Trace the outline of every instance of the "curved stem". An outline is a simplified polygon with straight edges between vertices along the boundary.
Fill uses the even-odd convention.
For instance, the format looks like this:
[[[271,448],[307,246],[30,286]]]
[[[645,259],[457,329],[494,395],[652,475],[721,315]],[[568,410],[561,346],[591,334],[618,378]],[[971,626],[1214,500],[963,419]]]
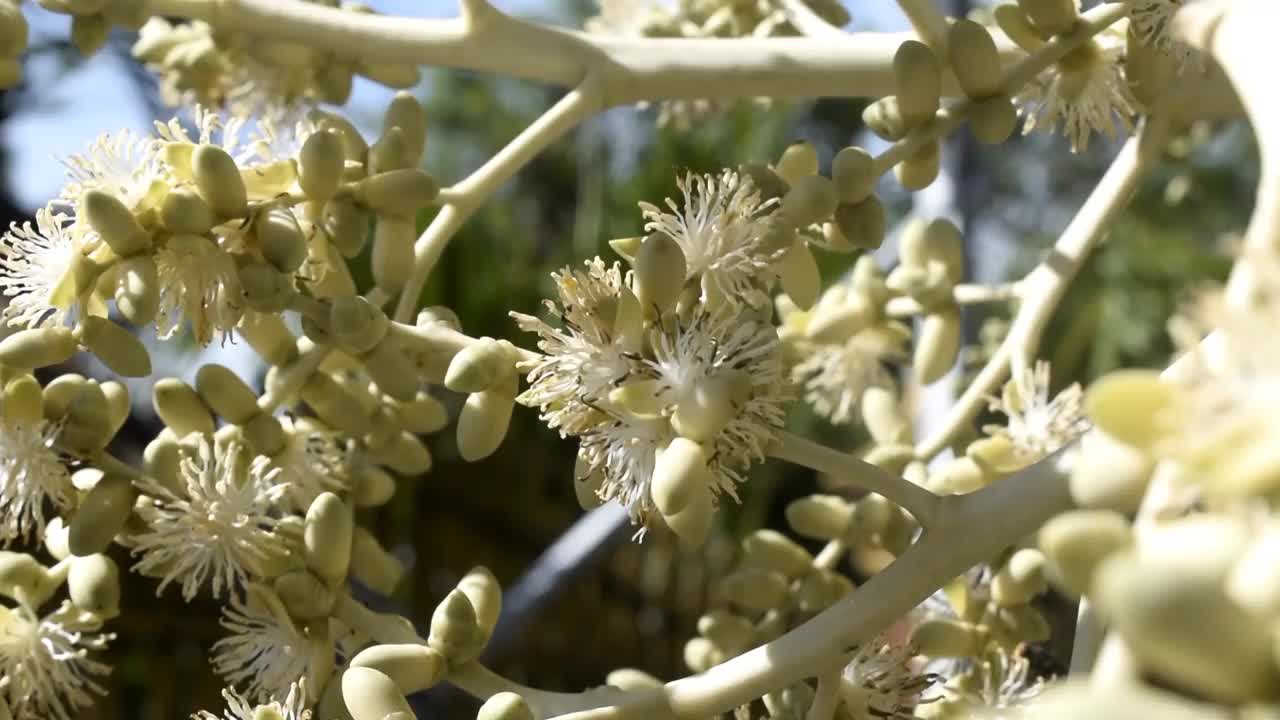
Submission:
[[[851,455],[837,451],[784,431],[770,454],[774,457],[832,475],[839,479],[881,495],[910,512],[921,526],[927,529],[938,524],[945,499],[917,485]]]
[[[969,284],[955,285],[952,296],[957,305],[968,305],[1010,301],[1018,298],[1020,283],[1005,283],[993,285]],[[893,297],[886,303],[885,312],[890,318],[905,318],[925,314],[928,310],[910,296]]]
[[[844,30],[832,24],[820,16],[802,0],[779,0],[779,6],[786,15],[788,22],[806,37],[843,37],[848,35]]]
[[[818,675],[817,687],[813,702],[805,716],[805,720],[831,720],[836,712],[839,702],[838,694],[840,683],[841,668],[838,667]]]
[[[946,18],[934,4],[934,0],[898,0],[899,5],[922,41],[934,49],[940,57],[944,57],[947,45],[948,26]]]

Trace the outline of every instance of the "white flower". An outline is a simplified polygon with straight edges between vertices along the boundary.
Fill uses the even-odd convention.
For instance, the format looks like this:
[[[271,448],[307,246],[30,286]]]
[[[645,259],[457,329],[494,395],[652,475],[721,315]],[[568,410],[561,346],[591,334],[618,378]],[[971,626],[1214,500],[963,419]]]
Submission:
[[[7,543],[15,539],[28,539],[33,532],[42,536],[45,525],[44,505],[48,500],[60,509],[66,508],[74,498],[75,493],[66,467],[52,448],[58,428],[43,420],[27,423],[4,419],[0,424],[0,543]]]
[[[62,201],[75,206],[85,191],[92,189],[110,193],[132,210],[138,210],[158,201],[166,185],[164,177],[165,168],[161,160],[155,139],[125,129],[115,134],[104,134],[97,138],[86,154],[72,156],[66,160],[68,180],[61,193]]]
[[[306,681],[301,679],[298,683],[290,685],[284,701],[275,701],[265,704],[252,704],[243,696],[232,689],[224,689],[223,696],[227,703],[227,708],[224,715],[225,720],[310,720],[312,713],[306,706]],[[201,711],[192,716],[194,720],[223,720],[217,716],[206,711]]]
[[[240,289],[236,266],[233,257],[206,238],[193,235],[176,235],[169,238],[155,253],[160,293],[159,306],[155,321],[158,338],[167,339],[189,322],[196,341],[203,346],[209,343],[215,331],[230,332],[240,320],[242,313],[239,297]]]
[[[1002,399],[990,399],[990,408],[1009,417],[1005,426],[991,425],[983,428],[990,435],[1007,438],[1012,445],[1017,460],[1028,465],[1047,456],[1073,440],[1088,428],[1088,422],[1083,416],[1083,392],[1078,384],[1072,384],[1049,400],[1050,366],[1046,361],[1038,361],[1033,368],[1025,367],[1015,373],[1007,384]]]
[[[271,465],[280,471],[275,481],[286,487],[286,493],[294,509],[304,513],[314,499],[323,492],[341,492],[349,489],[348,474],[351,461],[351,454],[340,433],[322,428],[311,418],[297,419],[281,418],[285,436],[285,447],[271,459]]]
[[[666,202],[670,214],[649,203],[639,203],[645,218],[647,231],[665,233],[675,240],[685,255],[688,278],[700,278],[703,301],[726,299],[731,302],[744,301],[757,305],[773,276],[770,266],[783,251],[771,248],[768,239],[772,223],[769,214],[778,205],[776,200],[762,201],[759,192],[749,179],[726,169],[718,176],[689,174],[677,181],[684,198],[682,205],[669,198]]]
[[[0,686],[0,698],[6,701],[16,720],[69,720],[84,717],[80,710],[92,704],[94,695],[106,695],[106,690],[95,679],[110,672],[109,666],[90,657],[91,652],[105,649],[115,635],[98,633],[102,623],[93,615],[77,610],[69,603],[65,602],[43,619],[26,607],[7,608],[0,606],[0,676],[8,681],[7,687]]]
[[[317,129],[310,120],[263,117],[251,124],[247,116],[197,105],[191,111],[195,133],[190,133],[177,117],[163,123],[156,121],[155,129],[163,142],[216,145],[229,154],[241,168],[250,169],[296,158],[297,154],[306,138]]]
[[[903,335],[873,326],[855,334],[842,343],[816,343],[802,342],[799,351],[801,358],[790,370],[791,382],[804,387],[804,397],[817,414],[827,418],[834,424],[847,423],[856,416],[863,393],[871,387],[892,387],[893,380],[885,365],[886,361],[901,360],[904,356]]]
[[[134,568],[141,573],[162,577],[157,595],[171,582],[180,582],[184,599],[190,601],[207,581],[215,598],[244,584],[246,580],[269,557],[278,541],[271,533],[277,522],[273,511],[285,488],[273,483],[278,473],[262,455],[246,463],[245,448],[235,441],[214,446],[207,437],[201,437],[195,450],[187,449],[181,463],[180,478],[186,492],[179,494],[152,481],[143,488],[153,498],[138,509],[149,530],[136,536],[133,553],[144,555]]]
[[[909,664],[913,654],[909,648],[889,645],[884,638],[877,638],[858,648],[850,657],[842,673],[841,694],[843,702],[855,720],[909,720],[915,717],[915,707],[938,699],[921,697],[939,680],[935,675],[914,673]]]
[[[9,300],[1,316],[7,324],[31,328],[64,324],[77,303],[75,275],[89,239],[74,232],[70,217],[45,208],[37,211],[35,228],[28,222],[20,226],[15,223],[0,239],[0,287]]]
[[[1064,135],[1069,139],[1072,152],[1086,151],[1091,133],[1098,132],[1115,138],[1117,124],[1127,131],[1132,129],[1131,118],[1136,111],[1122,69],[1124,40],[1105,33],[1080,46],[1044,72],[1017,97],[1026,114],[1024,135],[1040,128],[1051,133],[1061,122]]]
[[[242,599],[239,593],[232,593],[230,605],[224,608],[221,623],[231,634],[215,643],[212,649],[211,663],[216,673],[232,686],[245,687],[248,697],[281,699],[294,696],[295,684],[307,678],[311,665],[311,644],[304,631],[294,624],[278,597],[269,588],[249,584]]]
[[[564,436],[580,435],[608,419],[596,406],[613,388],[636,369],[638,364],[617,341],[613,331],[614,317],[623,281],[618,265],[607,267],[599,257],[584,263],[584,270],[565,269],[553,274],[563,311],[553,301],[545,301],[546,309],[564,325],[558,329],[537,318],[513,312],[512,316],[522,330],[539,334],[538,347],[546,354],[528,367],[529,388],[517,398],[521,404],[542,409],[542,419]]]
[[[1026,717],[1025,709],[1044,689],[1043,680],[1030,676],[1030,662],[1019,652],[1011,656],[1002,649],[997,649],[987,652],[970,670],[967,677],[956,678],[962,682],[947,685],[949,701],[973,716],[977,716],[993,720],[1011,720]]]

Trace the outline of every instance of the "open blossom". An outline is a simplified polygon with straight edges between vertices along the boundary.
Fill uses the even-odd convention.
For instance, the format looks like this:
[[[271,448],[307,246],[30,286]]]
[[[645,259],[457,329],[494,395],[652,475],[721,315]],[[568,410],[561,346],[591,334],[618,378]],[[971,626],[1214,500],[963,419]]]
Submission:
[[[1016,720],[1029,717],[1026,710],[1045,688],[1043,680],[1032,675],[1029,660],[1020,652],[1009,654],[1001,648],[987,653],[974,664],[967,673],[946,686],[948,706],[961,711],[962,716],[985,718],[989,720]]]
[[[157,336],[162,339],[169,338],[189,323],[196,341],[203,345],[210,343],[215,331],[227,333],[234,329],[243,314],[239,298],[240,288],[234,258],[205,237],[191,235],[174,235],[156,251],[155,256],[160,292],[159,306],[155,320]]]
[[[275,483],[278,471],[270,468],[269,461],[261,455],[246,463],[241,456],[247,450],[236,441],[215,445],[207,438],[200,438],[198,446],[182,459],[179,479],[185,492],[178,493],[153,481],[144,488],[152,498],[138,509],[149,530],[136,536],[134,552],[143,556],[134,568],[141,573],[162,577],[157,594],[174,581],[181,584],[184,599],[190,601],[207,582],[215,598],[244,585],[248,576],[268,558],[278,541],[270,532],[276,525],[275,507],[286,488]]]
[[[20,226],[15,223],[0,239],[0,288],[9,300],[1,315],[6,324],[30,328],[64,324],[78,303],[75,275],[79,264],[84,261],[86,246],[93,238],[73,230],[72,217],[46,209],[37,210],[35,227],[28,222]]]
[[[79,610],[66,601],[43,618],[25,606],[10,608],[0,606],[0,677],[8,682],[0,685],[0,700],[5,701],[16,720],[75,720],[84,716],[80,710],[92,704],[95,695],[106,695],[106,690],[96,679],[110,672],[109,666],[91,657],[91,653],[105,649],[114,636],[100,633],[101,621],[95,616]]]
[[[165,169],[155,139],[126,129],[114,134],[103,134],[95,140],[86,153],[72,156],[66,160],[68,180],[61,193],[62,202],[73,206],[78,204],[81,196],[86,190],[97,190],[113,195],[131,210],[145,209],[159,202],[166,188]]]
[[[1072,152],[1080,152],[1087,149],[1090,137],[1094,132],[1115,138],[1118,126],[1127,131],[1132,128],[1131,119],[1136,110],[1123,73],[1122,60],[1124,49],[1123,35],[1104,33],[1078,47],[1064,58],[1046,70],[1016,98],[1025,112],[1024,135],[1040,128],[1050,133],[1060,125],[1071,146]]]
[[[675,240],[685,255],[688,278],[700,278],[703,301],[727,299],[732,302],[745,300],[757,305],[771,277],[770,265],[781,255],[781,250],[770,245],[769,238],[772,224],[769,215],[776,206],[776,200],[762,200],[758,190],[748,178],[726,169],[718,175],[687,174],[677,182],[683,196],[682,204],[667,198],[668,213],[649,203],[640,203],[646,221],[645,230],[652,232],[663,232]]]
[[[857,413],[862,394],[871,387],[891,387],[893,382],[885,362],[904,358],[902,335],[873,327],[857,333],[841,343],[804,343],[802,359],[791,367],[790,376],[793,383],[804,388],[804,398],[818,414],[837,424],[849,422]]]
[[[51,446],[58,428],[43,420],[27,422],[6,418],[0,422],[0,545],[16,539],[27,539],[34,533],[42,536],[45,525],[45,503],[50,502],[59,509],[67,507],[74,498],[75,491],[72,485],[69,472]]]
[[[222,624],[231,634],[213,645],[211,662],[214,669],[231,686],[244,688],[248,697],[289,701],[296,691],[296,684],[305,680],[311,667],[312,645],[302,629],[293,622],[277,596],[268,588],[250,584],[242,594],[233,591],[229,606],[224,607]]]
[[[271,465],[279,471],[275,482],[286,487],[286,494],[294,509],[304,513],[314,499],[323,492],[342,492],[349,488],[347,473],[350,466],[351,454],[340,433],[323,428],[314,419],[285,417],[280,419],[284,428],[285,447],[271,459]]]
[[[845,706],[856,720],[912,720],[917,706],[932,702],[935,698],[923,696],[939,679],[934,675],[916,673],[909,664],[913,654],[909,648],[891,645],[883,638],[877,638],[857,648],[843,669],[840,694]]]
[[[986,433],[1008,439],[1012,445],[1016,460],[1024,464],[1030,464],[1049,455],[1073,440],[1089,427],[1082,410],[1083,392],[1078,384],[1073,384],[1050,399],[1050,365],[1039,360],[1034,367],[1025,367],[1016,372],[1007,385],[1002,399],[990,401],[991,409],[1005,414],[1008,419],[1004,426],[992,425],[983,428]]]
[[[223,690],[223,696],[227,703],[227,707],[222,718],[206,711],[201,711],[193,716],[193,720],[259,720],[311,720],[312,711],[306,707],[305,681],[300,681],[298,684],[291,686],[284,700],[261,704],[250,703],[246,698],[232,689]]]

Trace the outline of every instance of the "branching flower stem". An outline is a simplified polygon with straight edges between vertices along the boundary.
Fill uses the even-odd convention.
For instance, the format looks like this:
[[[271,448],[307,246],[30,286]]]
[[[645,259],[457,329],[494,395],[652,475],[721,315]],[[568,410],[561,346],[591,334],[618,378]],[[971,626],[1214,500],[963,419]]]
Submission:
[[[935,50],[939,56],[945,56],[947,44],[948,25],[945,17],[936,6],[936,0],[898,0],[899,5],[922,41]]]
[[[910,512],[921,526],[927,529],[936,525],[946,501],[928,490],[853,456],[810,441],[794,434],[783,432],[771,453],[773,457],[832,475],[836,478],[881,495]]]
[[[952,293],[954,301],[959,305],[969,305],[1002,302],[1018,299],[1021,285],[1015,282],[992,285],[968,284],[955,285]],[[908,296],[900,296],[891,299],[886,303],[885,312],[890,318],[905,318],[926,314],[927,310],[916,300]]]

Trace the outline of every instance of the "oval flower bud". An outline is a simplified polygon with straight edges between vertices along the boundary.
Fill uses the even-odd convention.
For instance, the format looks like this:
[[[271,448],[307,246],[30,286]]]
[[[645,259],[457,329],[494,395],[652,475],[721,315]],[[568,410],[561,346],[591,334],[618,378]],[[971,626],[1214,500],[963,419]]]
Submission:
[[[1018,5],[1026,15],[1033,26],[1043,33],[1054,35],[1066,34],[1072,30],[1078,18],[1078,0],[1018,0]]]
[[[332,582],[339,582],[346,577],[350,563],[353,534],[353,517],[349,508],[334,493],[326,492],[317,496],[307,510],[304,528],[304,541],[305,555],[308,565],[322,577]]]
[[[475,566],[457,583],[457,588],[467,596],[475,612],[478,625],[487,637],[496,625],[500,616],[502,601],[502,591],[496,578],[490,570],[483,566]]]
[[[82,343],[111,370],[124,377],[145,377],[150,375],[152,366],[147,349],[137,337],[110,320],[95,316],[85,316],[82,321]]]
[[[663,684],[660,680],[649,674],[633,668],[621,668],[611,671],[606,677],[606,685],[628,691],[658,688]]]
[[[75,453],[88,454],[103,448],[111,440],[112,424],[105,395],[97,381],[90,380],[82,385],[68,406],[58,441]]]
[[[861,400],[861,414],[865,425],[873,438],[878,444],[887,445],[905,444],[911,441],[911,425],[895,392],[891,389],[872,386],[864,391]]]
[[[285,571],[273,580],[272,588],[291,617],[304,622],[315,621],[328,618],[333,611],[337,600],[337,594],[323,581],[310,571],[299,569]]]
[[[380,214],[384,213],[399,218],[412,218],[417,210],[428,205],[438,194],[439,186],[433,178],[421,169],[411,168],[390,171],[371,176],[357,184],[355,188],[356,196],[359,201]]]
[[[811,495],[792,502],[786,507],[785,514],[788,523],[797,534],[808,538],[830,540],[842,537],[850,527],[854,512],[853,507],[841,497],[830,495]]]
[[[412,167],[417,165],[417,160],[412,155],[403,132],[397,127],[384,128],[382,136],[370,148],[367,164],[368,170],[371,175],[392,170]]]
[[[361,253],[369,235],[371,214],[354,203],[353,199],[345,196],[338,196],[325,203],[322,222],[324,228],[343,257],[354,258]]]
[[[913,126],[904,117],[899,105],[898,97],[890,95],[877,100],[865,108],[862,115],[863,121],[872,131],[885,140],[894,141],[900,140],[906,136]]]
[[[291,273],[299,269],[308,256],[307,242],[293,212],[285,208],[275,207],[258,214],[254,220],[254,231],[263,257],[279,271],[285,273]]]
[[[788,577],[795,578],[808,573],[813,567],[813,556],[801,546],[777,531],[761,528],[745,538],[742,545],[745,556],[754,565],[763,569],[779,572]]]
[[[696,637],[689,640],[684,646],[683,657],[685,663],[694,673],[702,673],[721,663],[726,659],[723,652],[716,648],[712,642],[706,638]]]
[[[298,156],[298,185],[311,201],[325,203],[336,194],[341,183],[343,170],[346,157],[341,134],[332,128],[313,133],[304,141]]]
[[[893,63],[899,109],[908,126],[914,127],[933,119],[940,106],[941,84],[941,70],[937,57],[929,46],[916,40],[907,40],[900,45],[894,56]]]
[[[879,198],[874,194],[857,203],[840,203],[834,213],[834,223],[844,241],[854,249],[874,250],[880,247],[885,239],[887,222],[885,209]]]
[[[355,526],[350,573],[353,578],[363,585],[383,595],[392,595],[406,571],[399,560],[384,549],[370,532],[359,526]]]
[[[118,309],[127,320],[136,325],[147,325],[153,321],[158,310],[160,290],[157,269],[154,259],[148,255],[140,255],[125,259],[116,265],[116,284],[114,294]]]
[[[680,246],[668,234],[657,232],[645,237],[637,252],[634,264],[633,290],[647,313],[664,314],[672,309],[678,300],[687,276],[687,260]]]
[[[469,344],[457,353],[450,362],[444,385],[451,390],[462,393],[474,393],[487,389],[500,379],[510,373],[514,367],[515,358],[508,346],[492,338],[482,337]]]
[[[403,713],[406,718],[416,718],[403,694],[392,679],[379,671],[366,667],[348,667],[341,677],[342,695],[348,711],[353,720],[384,720],[388,717],[397,713]]]
[[[1003,80],[1003,73],[998,52],[993,39],[985,27],[971,20],[960,18],[952,24],[949,32],[947,49],[952,68],[962,89],[968,97],[977,99],[986,98],[998,92]]]
[[[476,658],[483,648],[485,637],[479,626],[474,609],[466,595],[460,589],[453,589],[433,611],[428,642],[431,647],[442,653],[451,666],[465,663]]]
[[[379,391],[398,401],[408,401],[415,397],[421,384],[418,375],[406,354],[385,336],[377,345],[361,357],[365,371],[377,386]],[[515,393],[514,388],[512,392],[513,398]]]
[[[757,568],[744,568],[724,577],[720,584],[720,590],[723,597],[741,606],[751,610],[762,611],[781,606],[787,597],[788,585],[786,577],[779,573]]]
[[[908,645],[922,654],[932,657],[970,657],[979,655],[986,640],[985,634],[972,624],[955,619],[943,617],[937,617],[923,620],[911,630]]]
[[[351,435],[360,436],[367,432],[369,425],[369,417],[357,399],[325,373],[316,372],[310,375],[300,390],[301,399],[328,425]]]
[[[383,122],[384,133],[391,127],[399,128],[409,150],[409,166],[416,166],[421,160],[425,147],[427,136],[428,117],[425,110],[417,98],[412,93],[398,92],[389,105],[384,115]]]
[[[434,460],[425,444],[413,434],[406,432],[400,432],[391,437],[385,445],[377,449],[375,453],[376,460],[403,476],[412,477],[424,474],[430,471]]]
[[[996,6],[993,12],[993,16],[997,24],[1006,35],[1025,51],[1029,53],[1037,51],[1044,46],[1047,36],[1040,30],[1032,25],[1027,15],[1019,5],[1007,3]]]
[[[500,380],[488,389],[469,395],[459,415],[457,427],[457,444],[460,456],[468,462],[475,462],[488,456],[496,450],[505,437],[513,410],[518,381],[515,373],[511,372],[507,378]]]
[[[434,686],[445,676],[446,668],[443,655],[434,648],[417,644],[380,644],[367,648],[356,655],[350,662],[351,667],[370,668],[384,674],[393,681],[402,694],[409,695],[426,690]]]
[[[27,49],[29,38],[29,30],[27,22],[17,3],[7,2],[0,2],[0,57],[7,58],[15,58],[23,54]]]
[[[346,351],[360,355],[369,352],[385,338],[389,322],[383,310],[360,295],[333,298],[330,303],[329,322],[329,330]]]
[[[414,433],[423,434],[435,433],[447,426],[449,418],[447,409],[440,401],[428,394],[421,392],[416,395],[414,400],[401,404],[397,409],[398,414],[406,430]]]
[[[242,425],[262,411],[258,407],[256,394],[231,369],[216,363],[207,363],[198,370],[196,378],[196,391],[205,404],[220,416],[233,424]]]
[[[3,401],[0,405],[0,410],[6,422],[12,425],[36,423],[44,417],[44,405],[43,392],[37,380],[32,375],[22,374],[8,381],[4,386]]]
[[[100,553],[106,550],[114,538],[123,528],[131,512],[138,493],[130,479],[119,475],[107,474],[100,479],[82,499],[68,526],[68,546],[73,555],[82,557]]]
[[[149,250],[152,245],[151,235],[142,228],[130,209],[112,194],[95,189],[91,189],[84,192],[81,197],[79,207],[90,225],[118,256],[125,257]]]
[[[697,548],[702,546],[709,536],[713,524],[715,507],[711,491],[705,484],[697,489],[687,506],[679,512],[671,515],[663,515],[663,520],[679,540],[679,546],[686,548]]]
[[[119,603],[121,591],[119,579],[119,571],[114,561],[102,554],[95,554],[84,557],[72,557],[67,580],[69,595],[72,602],[78,609],[95,614],[104,619],[114,617],[119,614]]]
[[[1095,570],[1104,558],[1132,543],[1132,532],[1126,517],[1113,511],[1079,510],[1065,513],[1052,519],[1040,529],[1038,543],[1046,558],[1046,573],[1055,585],[1075,595],[1087,595],[1092,584]]]
[[[201,235],[209,231],[217,223],[212,210],[202,197],[192,189],[187,187],[172,188],[165,196],[160,207],[160,223],[167,230],[176,234],[192,234]]]
[[[840,200],[834,183],[823,175],[813,174],[800,177],[793,183],[783,199],[778,211],[779,217],[784,218],[796,227],[803,228],[822,221],[830,217]]]
[[[408,279],[413,267],[416,232],[413,220],[382,216],[378,218],[375,228],[371,261],[374,279],[377,286],[392,295],[398,294],[403,288]]]
[[[379,468],[367,466],[359,469],[355,472],[353,494],[352,498],[358,507],[365,508],[382,506],[392,499],[396,490],[396,482],[393,476]]]
[[[511,692],[499,692],[484,702],[477,715],[477,720],[538,720],[529,705],[519,694]]]
[[[844,148],[837,153],[832,163],[832,176],[841,204],[857,204],[871,197],[878,179],[874,169],[874,158],[868,151],[860,147],[853,146]]]
[[[995,145],[1002,143],[1010,137],[1016,128],[1018,118],[1017,111],[1011,99],[1005,95],[994,95],[974,102],[970,109],[968,118],[974,137],[984,144]]]
[[[821,294],[821,275],[815,258],[804,239],[798,237],[790,248],[776,264],[782,288],[800,309],[807,310],[813,307]]]
[[[32,556],[25,553],[0,550],[0,593],[13,598],[22,593],[38,593],[47,582],[47,569]]]
[[[692,440],[678,436],[657,454],[650,486],[650,495],[658,509],[664,515],[674,515],[687,508],[701,489],[707,487],[711,480],[707,466],[708,458],[703,447]]]
[[[780,178],[790,185],[795,183],[803,177],[816,174],[819,168],[819,161],[817,152],[813,145],[805,141],[798,141],[789,145],[783,152],[773,169]]]
[[[996,574],[992,581],[992,596],[996,603],[1004,607],[1026,604],[1034,597],[1045,592],[1048,588],[1045,572],[1045,559],[1043,553],[1037,549],[1025,548],[1015,552]]]
[[[953,307],[947,310],[927,315],[924,319],[913,355],[913,369],[918,380],[924,384],[932,384],[946,375],[955,364],[960,350],[962,329],[958,310]]]
[[[937,140],[928,140],[919,149],[899,163],[895,168],[895,175],[904,188],[911,191],[923,190],[933,183],[940,171],[941,164],[940,145]]]
[[[214,145],[200,144],[192,152],[192,171],[198,192],[214,211],[218,215],[224,218],[241,218],[247,214],[247,192],[238,167],[234,159],[223,149]]]
[[[0,340],[0,364],[13,368],[26,369],[40,368],[65,362],[76,352],[77,342],[70,329],[63,326],[24,329]]]
[[[1118,441],[1148,452],[1173,433],[1176,420],[1174,411],[1177,401],[1174,387],[1160,379],[1159,374],[1149,370],[1134,369],[1112,372],[1091,384],[1085,394],[1085,410],[1090,420],[1110,436]]]
[[[153,406],[163,423],[181,438],[191,433],[214,434],[215,424],[213,418],[195,390],[176,378],[164,378],[155,383],[153,390]]]

